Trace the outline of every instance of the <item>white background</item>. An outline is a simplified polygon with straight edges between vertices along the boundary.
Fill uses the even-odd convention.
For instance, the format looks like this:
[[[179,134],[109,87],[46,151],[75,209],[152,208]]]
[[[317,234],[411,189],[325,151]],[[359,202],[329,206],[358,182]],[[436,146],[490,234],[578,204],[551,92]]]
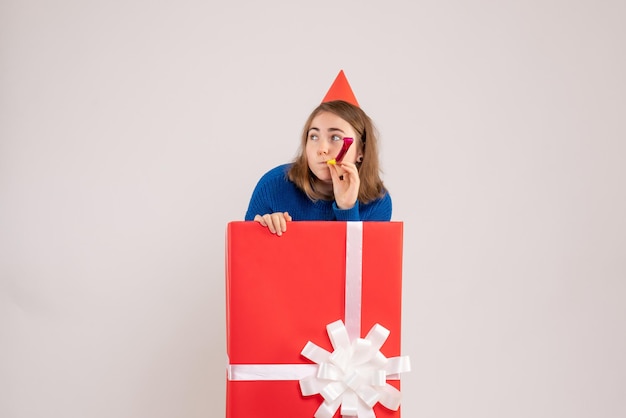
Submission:
[[[319,102],[339,70],[344,69],[361,104],[380,128],[384,179],[395,201],[393,219],[405,222],[403,352],[412,358],[413,371],[403,378],[403,417],[456,418],[625,417],[626,411],[626,4],[623,0],[427,1],[142,1],[2,0],[0,7],[0,416],[4,418],[220,417],[224,415],[225,369],[224,242],[227,221],[242,220],[254,185],[265,171],[294,157],[305,118]]]

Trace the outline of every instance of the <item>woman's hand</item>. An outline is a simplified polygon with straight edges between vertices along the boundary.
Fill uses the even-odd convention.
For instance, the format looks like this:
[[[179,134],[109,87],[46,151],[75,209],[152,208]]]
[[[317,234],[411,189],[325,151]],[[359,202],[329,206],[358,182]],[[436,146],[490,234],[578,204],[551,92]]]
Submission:
[[[271,233],[274,233],[280,236],[287,230],[287,222],[292,221],[292,217],[286,212],[274,212],[276,213],[261,215],[256,215],[253,221],[259,222],[263,227],[268,227]]]
[[[360,184],[360,180],[357,167],[354,163],[344,162],[337,165],[329,165],[333,186],[333,190],[336,204],[339,208],[344,210],[351,209],[355,204],[357,200]]]

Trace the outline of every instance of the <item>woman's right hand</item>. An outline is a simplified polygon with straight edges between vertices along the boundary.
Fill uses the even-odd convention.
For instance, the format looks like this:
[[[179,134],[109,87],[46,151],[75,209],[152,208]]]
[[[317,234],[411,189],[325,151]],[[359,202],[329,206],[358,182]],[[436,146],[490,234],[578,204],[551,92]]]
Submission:
[[[292,221],[292,217],[286,212],[274,212],[276,213],[261,215],[256,215],[253,221],[259,222],[263,226],[268,227],[270,232],[281,236],[283,232],[287,231],[287,222]]]

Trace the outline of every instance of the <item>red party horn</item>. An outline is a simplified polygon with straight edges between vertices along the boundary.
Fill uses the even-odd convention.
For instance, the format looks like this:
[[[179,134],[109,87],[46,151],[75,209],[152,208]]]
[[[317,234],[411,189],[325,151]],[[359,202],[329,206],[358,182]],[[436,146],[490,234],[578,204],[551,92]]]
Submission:
[[[344,142],[342,147],[340,151],[337,156],[333,159],[327,161],[327,164],[329,164],[333,165],[338,163],[342,160],[349,148],[352,144],[354,142],[353,138],[347,137],[346,137],[342,139]]]

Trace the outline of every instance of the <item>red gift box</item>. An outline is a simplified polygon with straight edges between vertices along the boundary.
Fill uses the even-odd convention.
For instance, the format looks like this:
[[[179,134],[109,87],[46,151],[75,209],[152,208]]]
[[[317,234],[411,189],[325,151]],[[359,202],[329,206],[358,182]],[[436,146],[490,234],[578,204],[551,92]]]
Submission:
[[[226,263],[227,350],[229,361],[226,412],[226,418],[272,417],[276,418],[313,417],[324,400],[321,395],[303,396],[299,382],[304,375],[316,374],[317,365],[300,353],[309,341],[332,353],[333,349],[326,326],[340,319],[344,321],[351,340],[362,336],[378,323],[390,331],[379,352],[387,358],[400,356],[402,254],[403,228],[402,222],[290,222],[286,233],[278,237],[256,222],[235,221],[228,224]],[[400,410],[393,411],[376,402],[372,409],[377,418],[400,417]],[[400,380],[387,380],[389,384],[399,389]]]

